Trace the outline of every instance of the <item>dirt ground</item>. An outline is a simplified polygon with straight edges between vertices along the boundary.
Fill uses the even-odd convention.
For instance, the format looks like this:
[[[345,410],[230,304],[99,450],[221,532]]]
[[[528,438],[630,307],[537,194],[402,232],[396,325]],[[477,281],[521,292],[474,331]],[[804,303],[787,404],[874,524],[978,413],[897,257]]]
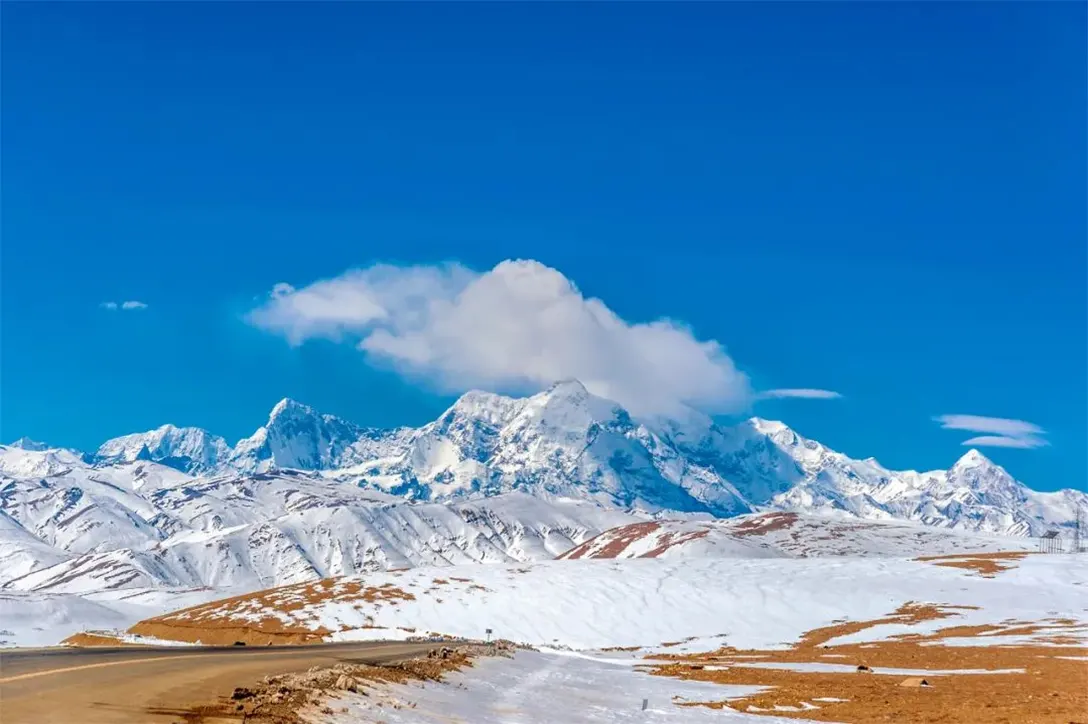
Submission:
[[[884,642],[827,646],[832,639],[886,623],[910,623],[954,617],[955,607],[908,604],[886,618],[863,622],[844,623],[810,631],[795,647],[784,651],[723,649],[709,654],[671,656],[673,663],[652,668],[653,674],[711,682],[767,686],[769,691],[739,700],[701,703],[696,705],[814,720],[864,724],[875,722],[974,724],[1088,724],[1088,647],[1072,645],[1082,640],[1084,628],[1069,620],[1058,618],[1032,622],[1010,621],[1000,626],[949,626],[931,634],[903,636]],[[846,664],[854,670],[846,673],[815,673],[743,667],[750,661]],[[940,639],[998,635],[1037,635],[1038,644],[1018,646],[985,645],[985,638],[979,638],[979,646],[944,646]],[[1022,669],[1024,673],[931,675],[920,677],[879,674],[880,668],[934,670],[992,669]]]
[[[935,556],[925,556],[917,558],[917,561],[930,562],[935,565],[972,570],[984,577],[992,578],[997,574],[1011,568],[1013,563],[1022,559],[1031,553],[1027,552],[998,552],[990,553],[958,554]]]

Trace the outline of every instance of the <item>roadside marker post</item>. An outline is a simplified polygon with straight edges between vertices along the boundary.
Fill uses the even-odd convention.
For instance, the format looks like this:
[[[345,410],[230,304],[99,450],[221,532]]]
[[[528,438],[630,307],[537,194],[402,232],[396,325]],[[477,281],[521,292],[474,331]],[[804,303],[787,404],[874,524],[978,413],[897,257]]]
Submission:
[[[490,643],[491,636],[492,634],[492,629],[490,628],[486,628],[488,629],[485,629],[487,643]]]
[[[644,698],[642,701],[642,707],[641,707],[643,711],[647,710],[648,706],[648,699]]]

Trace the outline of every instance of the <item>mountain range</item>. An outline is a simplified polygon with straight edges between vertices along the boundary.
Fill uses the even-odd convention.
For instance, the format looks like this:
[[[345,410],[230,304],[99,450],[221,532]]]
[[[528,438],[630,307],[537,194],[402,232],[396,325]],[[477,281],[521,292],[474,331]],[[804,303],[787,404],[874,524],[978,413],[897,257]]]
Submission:
[[[567,380],[526,399],[469,391],[436,420],[419,428],[367,429],[285,398],[273,408],[265,424],[233,446],[207,430],[169,426],[108,440],[91,454],[23,440],[0,448],[0,583],[9,589],[65,592],[155,586],[207,586],[245,589],[378,569],[464,562],[539,560],[556,556],[610,528],[653,518],[710,519],[774,510],[884,521],[905,521],[975,533],[1025,537],[1072,524],[1077,506],[1088,507],[1088,494],[1070,489],[1046,494],[1031,490],[974,449],[948,469],[925,472],[888,470],[873,459],[856,460],[800,435],[784,424],[756,418],[725,426],[693,412],[684,420],[638,420],[617,404],[590,394],[579,382]]]

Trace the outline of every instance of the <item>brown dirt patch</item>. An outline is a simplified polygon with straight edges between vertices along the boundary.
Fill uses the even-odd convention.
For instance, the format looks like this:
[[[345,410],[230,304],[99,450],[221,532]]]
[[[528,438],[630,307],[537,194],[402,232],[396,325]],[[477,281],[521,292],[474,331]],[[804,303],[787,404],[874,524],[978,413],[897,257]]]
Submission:
[[[1088,662],[1056,658],[1088,655],[1088,646],[987,646],[982,636],[978,646],[940,646],[942,638],[1015,631],[1019,633],[1068,629],[1072,634],[1085,628],[1062,618],[1033,623],[1009,622],[1005,626],[949,627],[930,634],[903,636],[884,642],[825,646],[832,638],[886,623],[901,623],[947,618],[955,614],[951,607],[908,604],[888,617],[866,622],[843,623],[811,631],[789,650],[740,650],[725,648],[708,654],[660,656],[674,661],[651,669],[654,674],[711,682],[774,687],[758,695],[728,702],[703,702],[698,705],[771,714],[776,716],[863,724],[885,721],[912,724],[943,722],[950,724],[1065,724],[1088,721]],[[742,667],[749,658],[780,662],[813,662],[822,659],[855,667],[936,670],[989,669],[1023,669],[1025,673],[995,674],[923,675],[929,686],[900,686],[909,677],[866,673],[816,673]],[[795,712],[774,710],[775,705],[802,708],[803,702],[820,708]],[[842,702],[818,702],[827,696],[847,700]]]
[[[734,534],[739,536],[762,535],[769,532],[791,528],[798,521],[799,517],[796,513],[770,513],[753,517],[746,520],[733,528]]]
[[[377,606],[387,602],[395,605],[401,600],[415,600],[414,595],[388,583],[380,586],[367,586],[361,582],[332,579],[323,580],[265,590],[199,605],[142,621],[130,628],[129,633],[187,642],[199,642],[210,645],[230,645],[237,641],[250,645],[285,644],[305,644],[319,641],[332,632],[325,627],[288,622],[309,606],[329,601],[367,603]]]
[[[709,530],[700,530],[702,531],[678,532],[667,532],[661,536],[659,545],[653,549],[641,555],[640,558],[656,558],[671,548],[691,541],[708,537]]]
[[[79,647],[91,647],[106,646],[111,647],[131,645],[111,635],[92,632],[81,632],[72,635],[61,641],[61,645],[65,645]]]
[[[935,565],[972,570],[985,577],[993,577],[998,573],[1014,567],[1013,565],[1002,565],[1001,561],[1019,561],[1031,552],[998,552],[996,553],[973,553],[918,557],[916,561],[930,562]]]
[[[628,525],[606,531],[559,556],[558,559],[571,560],[585,558],[599,543],[601,539],[609,541],[602,547],[593,553],[593,558],[600,558],[604,559],[615,558],[631,544],[645,536],[655,532],[662,526],[656,522],[643,522]]]

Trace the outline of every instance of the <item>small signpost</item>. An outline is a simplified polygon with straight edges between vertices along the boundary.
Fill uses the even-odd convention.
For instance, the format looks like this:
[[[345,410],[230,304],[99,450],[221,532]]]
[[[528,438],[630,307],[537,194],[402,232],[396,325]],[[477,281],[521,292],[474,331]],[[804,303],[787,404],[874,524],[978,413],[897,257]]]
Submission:
[[[642,701],[642,705],[641,709],[644,711],[647,710],[648,706],[648,699],[644,698]]]
[[[490,641],[492,633],[492,629],[490,628],[486,628],[485,630],[487,643],[490,643]]]

